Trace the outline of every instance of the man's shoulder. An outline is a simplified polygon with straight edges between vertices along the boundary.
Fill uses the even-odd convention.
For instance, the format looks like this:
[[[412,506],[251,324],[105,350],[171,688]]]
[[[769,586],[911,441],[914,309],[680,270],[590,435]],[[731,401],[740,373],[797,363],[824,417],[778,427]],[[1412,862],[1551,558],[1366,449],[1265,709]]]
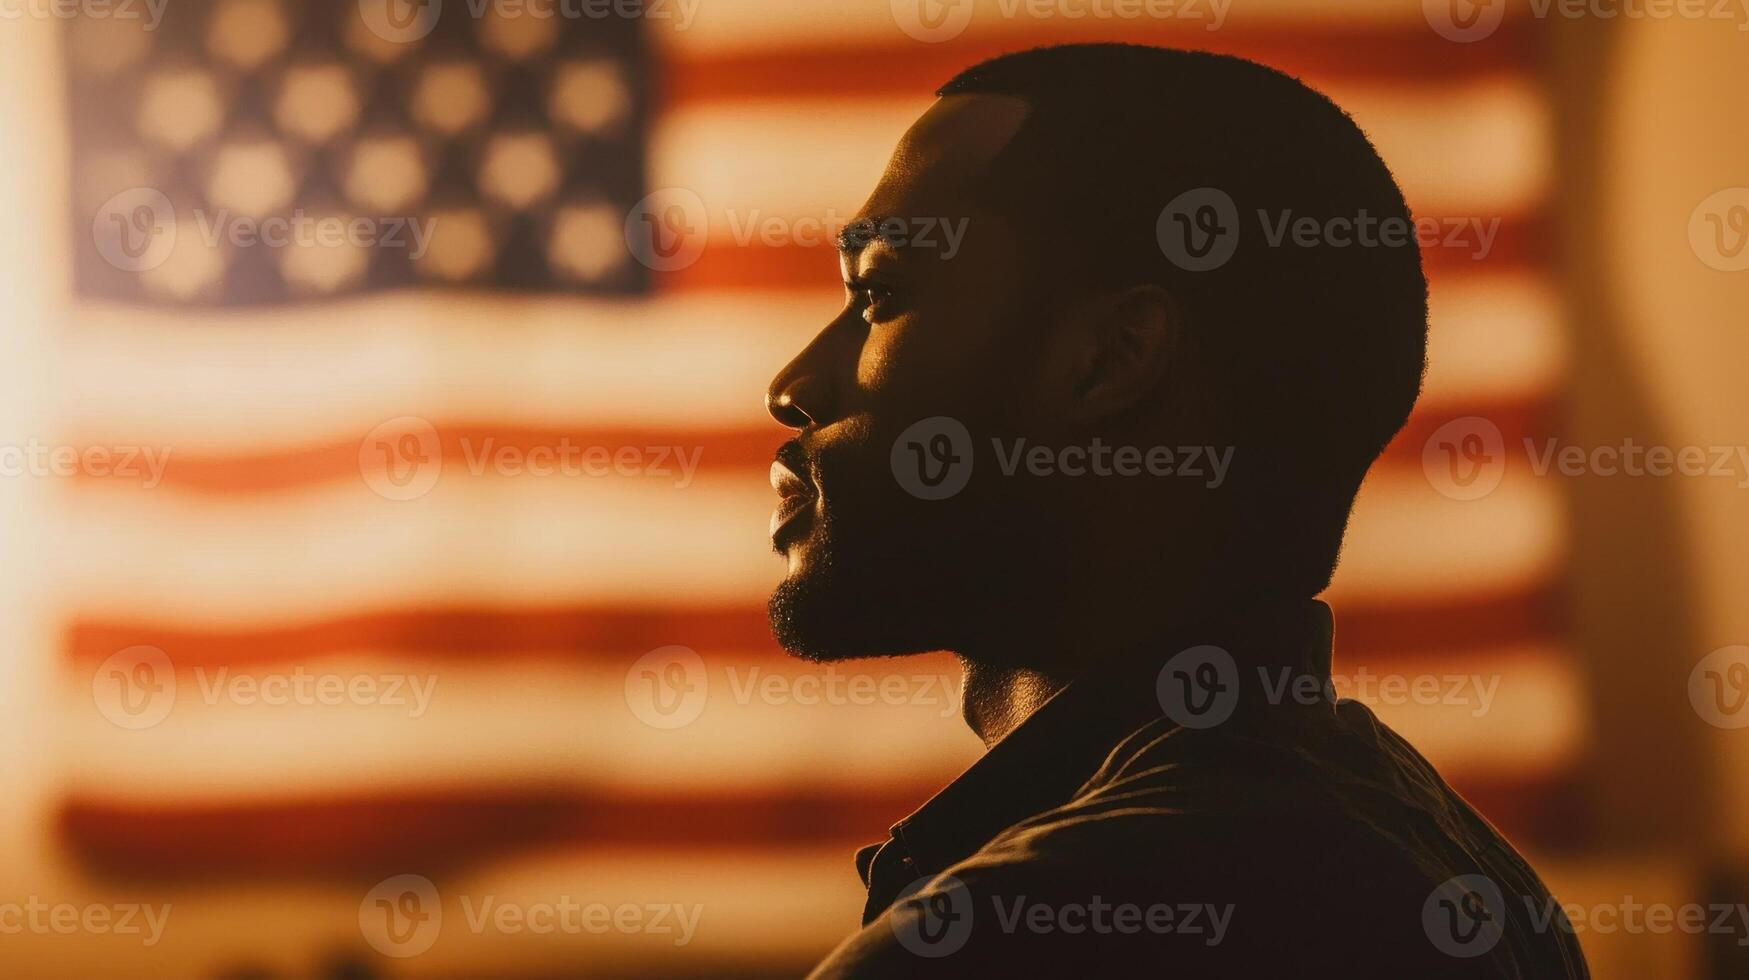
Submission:
[[[822,976],[886,976],[889,968],[917,976],[969,976],[1004,971],[1039,977],[1184,975],[1210,977],[1339,976],[1347,980],[1501,976],[1443,955],[1427,941],[1421,912],[1428,889],[1420,870],[1362,836],[1335,841],[1315,827],[1255,814],[1253,826],[1242,828],[1218,812],[1187,812],[1095,794],[1011,829],[900,900],[850,944],[838,961],[872,968]],[[1369,865],[1364,888],[1356,888],[1351,860]]]
[[[1071,841],[1109,839],[1121,847],[1129,834],[1150,834],[1161,820],[1182,828],[1207,819],[1229,829],[1222,839],[1238,841],[1241,829],[1265,830],[1284,842],[1341,827],[1363,832],[1392,811],[1423,810],[1436,820],[1448,818],[1452,799],[1435,773],[1404,744],[1367,713],[1365,734],[1357,735],[1349,722],[1304,712],[1264,724],[1239,724],[1196,730],[1160,718],[1146,722],[1116,744],[1098,769],[1067,802],[1016,826],[1017,831],[1047,828]]]
[[[1531,973],[1555,977],[1584,975],[1576,947],[1550,927],[1553,900],[1527,863],[1402,740],[1357,705],[1335,724],[1285,730],[1230,729],[1197,731],[1166,725],[1147,725],[1119,744],[1096,775],[1069,802],[1010,827],[948,873],[990,903],[1025,894],[1029,902],[1071,906],[1096,900],[1146,910],[1167,906],[1222,931],[1220,944],[1193,950],[1225,968],[1342,962],[1351,975],[1510,976],[1513,965],[1491,974],[1489,964],[1536,964]],[[1472,884],[1491,895],[1486,912],[1500,948],[1474,958],[1451,955],[1438,931],[1455,924],[1462,940],[1466,923],[1451,917],[1468,907]],[[1158,937],[1183,955],[1185,936]]]
[[[1187,977],[1339,976],[1345,979],[1584,977],[1577,946],[1524,902],[1547,903],[1547,892],[1518,855],[1449,789],[1420,756],[1362,709],[1346,708],[1322,720],[1262,726],[1235,725],[1199,731],[1149,722],[1124,739],[1070,801],[1006,828],[968,857],[918,885],[830,959],[820,976],[962,976],[1009,970],[1033,976],[1151,976],[1168,967]],[[1478,876],[1501,886],[1474,923],[1472,895],[1453,888]]]
[[[960,864],[959,871],[1026,882],[1067,883],[1079,888],[1152,895],[1166,888],[1261,906],[1296,897],[1346,903],[1351,910],[1423,895],[1451,866],[1439,853],[1428,853],[1425,834],[1415,841],[1386,823],[1384,814],[1278,759],[1260,767],[1268,772],[1221,776],[1200,766],[1174,763],[1147,766],[1145,753],[1132,760],[1138,765],[1089,784],[1073,800],[1006,829]],[[1364,877],[1352,874],[1355,866],[1367,869]]]
[[[1396,874],[1418,886],[1469,871],[1476,860],[1528,870],[1509,843],[1444,781],[1431,764],[1362,705],[1345,701],[1334,710],[1273,719],[1269,724],[1226,726],[1197,731],[1158,720],[1144,724],[1118,743],[1092,777],[1065,803],[1013,825],[992,839],[972,860],[1065,863],[1122,874],[1154,875],[1167,863],[1176,875],[1206,867],[1223,876],[1235,868],[1299,874],[1315,869],[1340,869],[1364,860],[1365,881],[1375,883]]]

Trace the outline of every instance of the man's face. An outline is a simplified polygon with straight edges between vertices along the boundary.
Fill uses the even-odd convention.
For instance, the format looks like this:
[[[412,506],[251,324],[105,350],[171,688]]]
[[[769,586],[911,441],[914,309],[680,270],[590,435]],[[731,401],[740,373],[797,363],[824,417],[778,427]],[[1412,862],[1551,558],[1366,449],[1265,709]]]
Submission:
[[[975,468],[966,482],[968,436],[981,444],[977,458],[985,471],[994,469],[987,442],[993,435],[1030,433],[1036,419],[1030,387],[1039,352],[1029,340],[1041,315],[1021,271],[1015,219],[978,205],[978,189],[1027,116],[1026,103],[1010,97],[961,95],[940,99],[903,137],[877,187],[850,229],[840,260],[846,298],[842,311],[773,379],[767,398],[772,415],[798,433],[779,453],[771,476],[781,498],[772,520],[773,547],[787,560],[787,575],[771,597],[772,620],[780,641],[795,653],[819,660],[956,648],[992,614],[992,597],[1015,595],[1011,585],[1035,529],[1022,522],[1026,509],[1015,485],[999,488]]]

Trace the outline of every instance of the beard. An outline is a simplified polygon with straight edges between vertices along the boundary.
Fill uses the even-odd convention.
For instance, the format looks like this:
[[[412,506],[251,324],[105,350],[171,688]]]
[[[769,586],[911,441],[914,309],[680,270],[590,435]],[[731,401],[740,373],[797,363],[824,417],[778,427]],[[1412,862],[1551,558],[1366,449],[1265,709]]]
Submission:
[[[925,581],[916,569],[931,567],[931,554],[896,537],[857,533],[855,524],[832,515],[823,518],[812,531],[811,554],[807,569],[788,576],[772,592],[767,608],[775,638],[787,651],[803,659],[819,662],[921,653],[951,647],[956,633],[951,600],[945,600],[939,582]]]
[[[886,441],[872,439],[819,452],[787,447],[779,455],[794,465],[804,456],[823,497],[803,539],[786,543],[791,548],[806,548],[806,559],[774,589],[767,606],[775,638],[791,654],[815,662],[915,654],[987,644],[1030,612],[1016,597],[1032,593],[1027,581],[1043,563],[1035,518],[1021,522],[1013,485],[997,495],[990,475],[980,484],[977,466],[966,489],[946,500],[923,500],[905,493],[888,467],[887,453],[867,450]]]

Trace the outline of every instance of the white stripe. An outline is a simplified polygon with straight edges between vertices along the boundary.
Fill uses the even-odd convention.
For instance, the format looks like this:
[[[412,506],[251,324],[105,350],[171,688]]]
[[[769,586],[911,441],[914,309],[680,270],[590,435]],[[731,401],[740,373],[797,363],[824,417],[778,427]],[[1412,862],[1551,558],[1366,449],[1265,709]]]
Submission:
[[[83,799],[140,805],[316,801],[379,793],[569,785],[609,793],[758,798],[798,787],[821,793],[868,791],[872,786],[945,786],[982,751],[959,716],[959,669],[951,658],[938,656],[841,664],[828,668],[791,664],[748,667],[749,658],[703,648],[699,712],[682,726],[656,729],[625,692],[632,665],[422,663],[406,658],[348,656],[304,664],[179,675],[169,716],[154,727],[132,731],[113,724],[93,705],[91,673],[70,670],[64,680],[62,757],[71,760],[65,788]],[[1534,776],[1571,763],[1585,731],[1582,682],[1562,649],[1515,647],[1393,661],[1383,669],[1337,656],[1336,694],[1360,698],[1447,773]],[[291,678],[296,670],[314,691],[317,679],[414,675],[431,695],[424,707],[365,698],[346,703],[261,703],[256,685],[271,677]]]
[[[668,477],[476,477],[451,464],[428,496],[405,502],[380,498],[359,479],[298,491],[218,499],[166,489],[146,490],[107,483],[73,490],[71,518],[56,528],[53,555],[68,611],[89,616],[213,627],[263,625],[372,611],[447,604],[622,603],[667,607],[717,603],[761,604],[782,571],[767,547],[767,523],[775,499],[758,470],[699,477],[683,490]],[[1512,467],[1499,487],[1479,501],[1450,500],[1434,490],[1417,465],[1376,468],[1358,501],[1332,595],[1345,600],[1405,600],[1533,588],[1554,576],[1563,541],[1556,482]]]
[[[652,137],[652,186],[686,188],[700,197],[715,237],[733,241],[734,230],[762,219],[850,219],[874,187],[897,140],[933,98],[923,92],[916,97],[811,102],[773,99],[684,107],[661,117]],[[1372,138],[1418,217],[1483,219],[1518,214],[1537,204],[1544,192],[1549,160],[1546,100],[1533,78],[1506,75],[1465,83],[1391,86],[1354,82],[1328,92]]]
[[[291,308],[247,314],[149,311],[95,303],[81,306],[60,351],[66,439],[86,445],[151,445],[184,456],[258,455],[356,441],[381,420],[412,414],[443,423],[498,423],[507,426],[641,426],[678,429],[748,428],[771,425],[761,400],[770,379],[839,308],[840,291],[827,280],[818,290],[690,295],[616,304],[565,299],[455,298],[403,293],[338,302],[314,311]],[[1436,278],[1432,284],[1429,365],[1423,408],[1443,409],[1473,401],[1536,396],[1552,389],[1565,361],[1555,304],[1544,281],[1527,273]]]
[[[301,490],[219,501],[171,491],[103,486],[74,489],[74,517],[58,533],[66,607],[88,614],[217,626],[449,603],[515,605],[577,601],[683,605],[754,601],[782,574],[766,538],[774,496],[759,471],[699,478],[683,489],[669,476],[474,478],[464,466],[447,465],[434,490],[417,500],[395,501],[378,496],[360,479]]]
[[[645,970],[666,963],[671,973],[704,972],[720,957],[753,964],[791,956],[811,961],[855,929],[864,894],[842,847],[776,847],[756,852],[661,853],[572,850],[531,852],[463,874],[408,867],[407,873],[430,872],[444,913],[441,934],[430,952],[395,962],[396,977],[610,976],[627,972],[629,952]],[[32,881],[33,892],[45,900],[83,905],[130,902],[171,905],[168,924],[157,947],[143,949],[135,936],[71,943],[63,936],[25,932],[8,938],[7,964],[17,975],[52,980],[115,976],[211,977],[245,963],[285,976],[319,976],[321,959],[337,949],[363,949],[358,910],[373,880],[349,886],[227,883],[222,886],[106,885],[70,876]],[[507,933],[498,929],[470,930],[462,898],[475,910],[487,894],[521,908],[568,897],[577,902],[699,903],[702,907],[694,940],[684,947],[643,946],[644,937],[611,931],[601,935]],[[1659,903],[1673,907],[1692,901],[1695,870],[1687,861],[1659,858],[1600,859],[1575,854],[1532,856],[1532,863],[1556,895],[1584,910]],[[1657,936],[1591,928],[1581,935],[1591,967],[1598,976],[1683,976],[1692,960],[1692,944],[1678,932]]]
[[[1525,467],[1508,467],[1498,487],[1478,500],[1455,500],[1438,493],[1418,465],[1375,467],[1362,487],[1345,535],[1342,553],[1328,597],[1335,601],[1400,601],[1451,599],[1467,595],[1534,590],[1558,577],[1565,544],[1561,491],[1553,478],[1536,477]]]
[[[393,977],[622,977],[639,968],[673,975],[776,962],[816,960],[856,927],[864,895],[845,847],[781,845],[755,851],[632,852],[592,849],[529,852],[467,872],[435,868],[403,868],[434,881],[442,914],[436,942],[424,953],[393,961]],[[221,886],[137,886],[98,882],[70,875],[37,878],[11,901],[83,906],[137,903],[151,906],[165,924],[156,946],[143,946],[145,919],[136,911],[129,915],[138,935],[84,935],[79,943],[45,928],[8,936],[5,958],[8,974],[48,980],[146,976],[168,978],[214,977],[249,964],[276,976],[321,977],[337,953],[357,954],[374,965],[389,962],[366,947],[359,912],[375,882],[302,884],[228,882]],[[579,904],[683,905],[697,910],[696,929],[682,946],[678,931],[580,929],[581,913],[572,913],[572,926],[543,933],[503,926],[517,920],[480,917],[483,902],[526,910],[542,903],[555,905],[567,899]]]
[[[172,446],[192,455],[263,452],[358,439],[381,420],[410,414],[446,421],[713,428],[771,424],[761,402],[768,381],[843,302],[836,284],[828,280],[819,292],[680,297],[613,303],[558,298],[456,297],[410,291],[338,302],[319,309],[289,307],[250,313],[142,310],[106,304],[83,304],[69,328],[62,356],[69,435],[85,441]]]
[[[1539,647],[1516,647],[1470,654],[1391,663],[1389,673],[1367,672],[1337,656],[1338,695],[1353,696],[1368,703],[1384,722],[1406,738],[1446,776],[1515,777],[1554,772],[1577,761],[1587,729],[1584,683],[1567,649]]]
[[[1535,401],[1558,390],[1568,357],[1562,330],[1559,304],[1548,281],[1531,273],[1436,277],[1430,287],[1428,369],[1419,409],[1437,411],[1461,410],[1467,405],[1505,403],[1514,400]]]
[[[546,660],[525,664],[420,663],[416,658],[350,656],[281,667],[179,673],[170,714],[154,727],[131,731],[113,724],[94,704],[90,671],[68,670],[63,699],[69,790],[85,798],[157,803],[246,800],[287,802],[429,788],[480,790],[572,785],[607,792],[760,797],[798,786],[822,792],[949,781],[978,755],[980,746],[959,717],[957,664],[943,656],[811,668],[699,647],[704,700],[688,724],[666,729],[651,727],[626,693],[635,653],[621,666],[570,666]],[[263,704],[252,685],[274,676],[286,679],[336,677],[411,677],[430,695],[423,709],[374,696],[337,704],[305,699]],[[411,701],[410,686],[399,686],[400,699]],[[277,700],[290,688],[270,686]]]

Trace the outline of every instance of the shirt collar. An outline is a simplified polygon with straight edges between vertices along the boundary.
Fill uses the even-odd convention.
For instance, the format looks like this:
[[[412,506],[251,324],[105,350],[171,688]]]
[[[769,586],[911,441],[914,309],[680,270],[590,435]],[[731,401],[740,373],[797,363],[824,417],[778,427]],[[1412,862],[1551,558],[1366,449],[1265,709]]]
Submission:
[[[1057,692],[954,781],[890,829],[893,837],[921,875],[934,875],[969,856],[1008,827],[1068,802],[1099,769],[1121,739],[1163,714],[1155,684],[1163,661],[1177,651],[1209,643],[1223,648],[1245,669],[1287,667],[1325,681],[1331,670],[1331,615],[1321,601],[1305,599],[1256,602],[1173,633],[1172,641],[1082,676]],[[878,844],[859,851],[856,865],[866,883]],[[1240,685],[1241,691],[1256,690],[1254,685]]]

